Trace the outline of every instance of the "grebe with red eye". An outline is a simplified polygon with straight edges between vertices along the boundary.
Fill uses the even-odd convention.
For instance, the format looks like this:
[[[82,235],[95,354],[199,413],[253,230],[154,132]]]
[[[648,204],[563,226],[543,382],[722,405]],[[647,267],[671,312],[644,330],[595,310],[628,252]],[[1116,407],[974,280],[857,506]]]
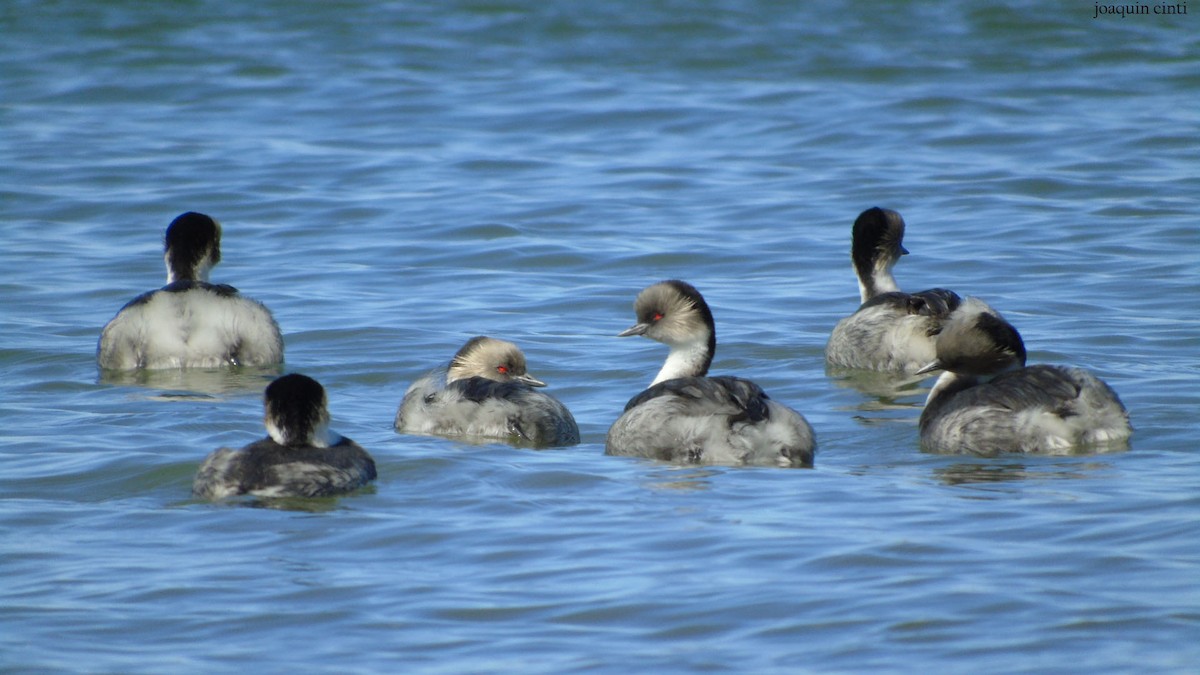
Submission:
[[[665,344],[671,349],[663,365],[650,387],[630,400],[620,418],[611,427],[606,438],[606,454],[635,456],[693,464],[762,464],[788,466],[812,466],[816,446],[811,427],[801,414],[771,399],[755,382],[732,376],[706,377],[716,349],[715,327],[712,313],[701,294],[687,282],[671,280],[651,285],[639,294],[634,305],[638,323],[617,335],[621,337],[641,335]]]
[[[555,398],[533,388],[547,385],[528,373],[525,356],[514,343],[485,336],[476,336],[467,341],[446,367],[434,371],[414,382],[405,393],[395,419],[395,429],[402,433],[504,440],[541,447],[572,445],[580,441],[579,429],[569,410]]]

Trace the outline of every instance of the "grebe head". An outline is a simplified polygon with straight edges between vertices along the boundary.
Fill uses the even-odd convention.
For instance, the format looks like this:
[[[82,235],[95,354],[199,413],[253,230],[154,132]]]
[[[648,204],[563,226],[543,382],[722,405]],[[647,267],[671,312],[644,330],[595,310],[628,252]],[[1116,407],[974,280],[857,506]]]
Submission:
[[[168,274],[168,283],[179,281],[207,281],[209,272],[220,260],[220,241],[221,229],[219,223],[207,215],[194,212],[186,212],[174,219],[167,229],[164,240],[164,257]]]
[[[898,212],[888,209],[873,207],[862,212],[855,221],[852,230],[852,261],[859,281],[862,303],[880,293],[900,290],[893,279],[891,270],[900,257],[909,253],[902,244],[906,224]]]
[[[640,293],[633,304],[638,323],[620,333],[619,337],[641,335],[671,346],[689,345],[698,341],[705,342],[715,338],[714,321],[710,309],[700,293],[688,283],[677,280],[668,280],[649,286]]]
[[[917,372],[924,373],[939,369],[966,376],[984,376],[993,375],[1010,369],[1024,367],[1026,360],[1026,350],[1019,332],[995,310],[979,299],[968,296],[960,305],[936,339],[936,360]]]
[[[329,417],[325,390],[316,380],[300,374],[290,374],[278,378],[268,385],[264,394],[265,424],[269,435],[276,443],[286,446],[302,446],[307,445],[326,446]]]
[[[522,351],[513,343],[485,336],[476,336],[467,341],[451,360],[447,373],[447,383],[472,377],[480,377],[501,382],[513,381],[536,387],[546,386],[546,383],[534,377],[527,372],[526,360]]]
[[[706,375],[716,349],[715,325],[711,310],[697,289],[685,282],[678,280],[667,280],[650,286],[640,292],[633,306],[638,323],[618,334],[619,337],[641,335],[665,344],[671,348],[671,354],[655,382],[676,377]]]

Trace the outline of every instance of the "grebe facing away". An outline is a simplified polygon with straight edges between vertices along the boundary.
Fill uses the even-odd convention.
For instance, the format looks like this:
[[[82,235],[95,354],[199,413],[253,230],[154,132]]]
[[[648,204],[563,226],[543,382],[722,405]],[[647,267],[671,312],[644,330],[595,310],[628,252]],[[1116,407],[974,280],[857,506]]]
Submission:
[[[211,453],[203,462],[193,483],[193,494],[199,498],[216,499],[245,494],[262,497],[323,497],[351,491],[363,486],[377,476],[375,463],[368,453],[353,441],[328,430],[329,418],[325,389],[315,380],[300,374],[289,374],[274,380],[266,389],[264,395],[265,420],[268,436],[238,450],[223,447]]]
[[[97,350],[98,365],[106,369],[209,368],[230,365],[270,365],[283,361],[283,342],[279,328],[268,309],[260,303],[242,296],[232,286],[208,283],[208,273],[220,260],[220,224],[206,215],[188,211],[177,217],[167,229],[165,237],[165,259],[168,275],[166,287],[140,295],[125,305],[102,331]]]
[[[836,323],[826,347],[826,362],[834,366],[881,371],[914,372],[933,361],[935,352],[934,339],[949,315],[960,303],[960,297],[952,291],[937,288],[910,294],[899,290],[891,271],[899,257],[909,252],[902,246],[905,224],[898,212],[874,207],[863,212],[855,221],[852,233],[852,259],[860,290],[861,306],[855,313]]]
[[[1083,369],[1046,365],[1025,366],[1026,352],[1020,334],[1002,316],[979,299],[967,297],[953,314],[937,339],[936,359],[918,373],[944,369],[929,394],[919,422],[921,443],[930,452],[990,455],[1007,452],[1063,454],[1081,450],[1101,450],[1124,443],[1132,433],[1127,412],[1114,391],[1104,382]]]
[[[711,311],[700,293],[688,283],[671,279],[643,289],[634,304],[637,323],[618,336],[642,335],[665,344],[671,349],[664,364],[649,388],[632,398],[607,434],[605,454],[635,456],[692,464],[757,464],[791,466],[812,466],[816,446],[811,427],[802,415],[770,398],[755,382],[732,376],[706,377],[716,349],[715,327]]]
[[[435,370],[413,383],[406,391],[395,418],[395,429],[400,433],[427,434],[449,437],[474,437],[527,443],[539,447],[574,445],[580,442],[579,428],[569,410],[558,400],[533,388],[546,385],[528,373],[525,356],[514,343],[485,336],[476,336],[465,343],[446,367]]]

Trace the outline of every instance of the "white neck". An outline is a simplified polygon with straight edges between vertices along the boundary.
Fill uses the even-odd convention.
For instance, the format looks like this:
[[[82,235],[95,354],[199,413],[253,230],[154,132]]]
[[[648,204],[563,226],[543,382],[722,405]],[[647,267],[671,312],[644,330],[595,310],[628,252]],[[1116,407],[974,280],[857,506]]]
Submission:
[[[193,277],[194,281],[208,282],[210,272],[213,266],[209,262],[209,258],[205,258],[198,266]],[[170,284],[180,280],[180,276],[171,267],[164,254],[164,260],[166,261],[167,273],[167,283]]]
[[[667,380],[683,377],[689,377],[702,376],[706,371],[710,358],[707,337],[703,339],[679,345],[672,346],[663,366],[651,384],[651,386]]]
[[[898,291],[900,290],[891,272],[891,265],[884,261],[880,260],[872,271],[870,277],[870,285],[860,275],[858,279],[860,291],[860,303],[864,303],[873,297],[882,293]]]
[[[926,400],[925,407],[929,408],[937,399],[944,395],[949,395],[980,383],[978,377],[960,374],[944,370],[931,389]]]
[[[330,429],[327,421],[319,424],[314,430],[311,437],[304,440],[305,444],[317,447],[330,447],[340,442],[342,437]],[[287,445],[289,441],[296,442],[297,439],[290,438],[289,434],[285,433],[284,429],[277,425],[273,419],[266,417],[265,426],[269,436],[278,444]]]

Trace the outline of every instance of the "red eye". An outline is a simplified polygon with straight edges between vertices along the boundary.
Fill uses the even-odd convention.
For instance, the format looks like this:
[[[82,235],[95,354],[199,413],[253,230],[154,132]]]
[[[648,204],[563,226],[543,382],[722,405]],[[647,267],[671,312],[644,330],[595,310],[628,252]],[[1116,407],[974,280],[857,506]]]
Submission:
[[[506,374],[509,370],[508,366],[502,365],[501,365],[496,368],[497,372],[501,374]]]
[[[652,320],[657,322],[658,321],[664,318],[664,316],[661,312],[657,312],[653,315]]]

